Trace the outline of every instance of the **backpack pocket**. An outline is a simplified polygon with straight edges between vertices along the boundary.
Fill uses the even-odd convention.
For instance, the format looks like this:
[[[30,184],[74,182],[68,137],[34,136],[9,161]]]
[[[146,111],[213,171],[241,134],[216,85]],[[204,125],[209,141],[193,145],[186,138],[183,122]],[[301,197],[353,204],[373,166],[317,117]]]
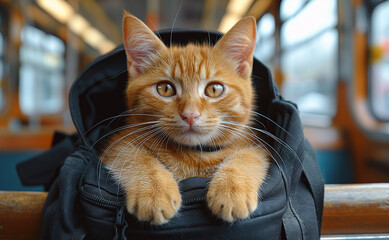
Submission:
[[[125,193],[111,176],[106,168],[95,158],[90,161],[80,181],[79,189],[81,204],[85,213],[86,230],[88,239],[262,239],[272,239],[269,234],[274,234],[275,239],[279,239],[282,226],[282,216],[285,212],[286,200],[283,181],[277,168],[273,163],[270,169],[269,178],[263,186],[257,210],[247,219],[230,223],[224,222],[213,215],[207,206],[206,197],[209,179],[194,177],[178,182],[182,199],[182,205],[177,215],[172,218],[168,223],[158,226],[145,222],[140,222],[132,215],[127,212],[125,201]]]
[[[87,232],[87,239],[115,239],[115,235],[119,232],[117,229],[119,227],[116,220],[119,210],[125,207],[125,195],[118,184],[111,177],[106,168],[98,160],[96,155],[92,155],[90,160],[81,178],[79,183],[80,203],[84,212],[85,218],[85,225]]]

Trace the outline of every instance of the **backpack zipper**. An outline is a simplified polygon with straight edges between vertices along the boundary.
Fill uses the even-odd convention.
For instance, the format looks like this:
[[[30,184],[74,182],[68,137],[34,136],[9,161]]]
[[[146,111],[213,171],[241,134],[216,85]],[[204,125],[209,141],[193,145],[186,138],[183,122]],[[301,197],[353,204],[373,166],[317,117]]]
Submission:
[[[200,196],[202,197],[198,197],[187,199],[186,198],[183,202],[183,205],[189,205],[198,203],[202,203],[206,201],[206,196]]]
[[[108,200],[90,193],[83,191],[81,193],[81,197],[86,200],[96,205],[103,207],[113,208],[122,207],[126,205],[126,201],[116,201]],[[202,196],[200,197],[191,198],[187,199],[184,199],[183,204],[184,205],[189,205],[193,204],[202,203],[206,201],[206,196]]]
[[[52,203],[51,203],[47,209],[49,211],[46,211],[43,217],[43,222],[41,231],[40,238],[43,239],[49,238],[52,233],[52,231],[55,219],[58,204],[58,200],[57,200]]]
[[[108,200],[102,197],[98,196],[95,195],[82,190],[81,188],[81,197],[89,202],[98,206],[103,207],[114,209],[125,206],[126,202],[127,201],[116,201]]]
[[[126,207],[124,206],[117,210],[115,225],[115,235],[113,239],[114,240],[120,240],[118,239],[126,240],[125,232],[128,226],[127,222],[125,218],[126,212]]]

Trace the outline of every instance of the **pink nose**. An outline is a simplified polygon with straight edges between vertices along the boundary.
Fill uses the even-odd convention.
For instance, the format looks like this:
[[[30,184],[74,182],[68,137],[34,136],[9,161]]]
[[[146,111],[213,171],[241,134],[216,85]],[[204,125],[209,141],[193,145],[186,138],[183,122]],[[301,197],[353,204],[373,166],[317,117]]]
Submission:
[[[198,112],[188,112],[181,114],[181,118],[185,121],[186,121],[191,127],[196,120],[197,120],[200,115]]]

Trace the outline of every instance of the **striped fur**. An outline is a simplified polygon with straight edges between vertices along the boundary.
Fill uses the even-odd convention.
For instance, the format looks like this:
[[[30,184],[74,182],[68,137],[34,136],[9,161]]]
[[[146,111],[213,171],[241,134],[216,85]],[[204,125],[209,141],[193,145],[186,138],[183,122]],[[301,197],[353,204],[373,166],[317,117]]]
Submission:
[[[260,137],[249,128],[252,120],[252,111],[254,96],[251,80],[251,69],[255,39],[255,18],[245,18],[238,23],[214,46],[190,44],[186,46],[175,46],[168,48],[139,20],[126,12],[123,19],[123,38],[126,49],[129,78],[126,94],[129,112],[127,125],[109,140],[100,157],[102,161],[124,188],[127,194],[127,207],[129,212],[137,216],[139,220],[159,224],[165,223],[176,214],[180,207],[182,201],[176,181],[195,176],[212,178],[207,196],[208,205],[214,214],[228,222],[246,218],[257,207],[258,191],[266,176],[269,164],[268,157],[262,146]],[[217,152],[201,152],[190,146],[215,145],[222,147]],[[212,97],[206,94],[206,89],[212,93],[214,84],[224,89],[220,96]],[[159,91],[167,91],[166,84],[173,88],[168,93],[176,93],[172,96],[162,96]]]

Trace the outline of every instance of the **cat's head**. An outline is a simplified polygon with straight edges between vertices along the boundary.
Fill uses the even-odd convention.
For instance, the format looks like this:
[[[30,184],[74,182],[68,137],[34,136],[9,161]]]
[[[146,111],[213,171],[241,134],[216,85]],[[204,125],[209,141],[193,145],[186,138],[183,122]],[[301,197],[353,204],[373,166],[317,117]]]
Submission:
[[[256,35],[256,25],[255,18],[248,17],[241,20],[213,46],[190,44],[186,46],[180,46],[166,47],[160,39],[144,24],[140,20],[128,13],[124,13],[123,24],[123,37],[127,58],[129,77],[129,83],[126,92],[128,106],[133,114],[131,120],[139,123],[144,122],[149,122],[155,126],[157,132],[162,134],[177,143],[191,146],[198,145],[217,145],[229,143],[237,138],[243,138],[243,132],[247,131],[245,125],[249,124],[254,97],[251,78],[253,57]]]

